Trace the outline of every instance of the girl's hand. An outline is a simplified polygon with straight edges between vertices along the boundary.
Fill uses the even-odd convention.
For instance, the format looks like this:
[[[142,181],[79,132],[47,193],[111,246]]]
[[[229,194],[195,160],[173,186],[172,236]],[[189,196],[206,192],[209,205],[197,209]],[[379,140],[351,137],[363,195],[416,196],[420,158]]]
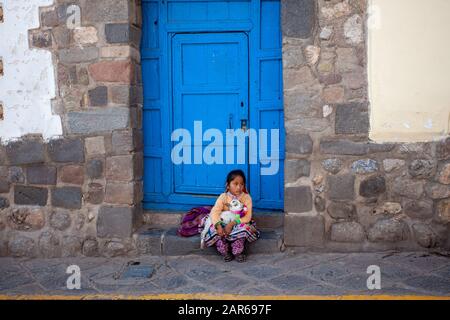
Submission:
[[[235,222],[231,221],[233,222],[228,223],[225,228],[225,234],[228,236],[231,232],[235,224]]]
[[[221,225],[220,224],[217,228],[217,234],[221,237],[225,236],[224,230],[223,229]]]

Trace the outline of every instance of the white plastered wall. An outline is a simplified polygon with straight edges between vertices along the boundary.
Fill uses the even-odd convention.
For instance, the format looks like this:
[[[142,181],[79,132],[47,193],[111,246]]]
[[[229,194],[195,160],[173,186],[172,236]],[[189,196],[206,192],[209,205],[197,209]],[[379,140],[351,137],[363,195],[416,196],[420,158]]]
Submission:
[[[379,142],[398,141],[430,141],[439,139],[449,134],[450,108],[450,0],[369,0],[368,39],[369,91],[371,122],[370,138]]]
[[[0,79],[0,97],[4,110],[4,120],[0,120],[0,138],[2,143],[30,134],[41,134],[45,140],[62,135],[61,120],[59,116],[52,114],[51,99],[55,97],[55,77],[51,54],[48,50],[30,49],[28,42],[28,29],[39,28],[39,6],[47,6],[53,4],[53,0],[0,0],[3,5],[4,15],[4,22],[0,24],[0,56],[3,60],[4,74]]]

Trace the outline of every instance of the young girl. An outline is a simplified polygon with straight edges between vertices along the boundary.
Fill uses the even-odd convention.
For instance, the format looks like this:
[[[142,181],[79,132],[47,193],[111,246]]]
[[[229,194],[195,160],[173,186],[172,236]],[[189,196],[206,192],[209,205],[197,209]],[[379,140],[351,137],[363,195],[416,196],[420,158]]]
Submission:
[[[204,227],[209,229],[205,234],[203,239],[206,246],[211,246],[215,244],[218,251],[224,258],[226,262],[231,261],[234,257],[239,262],[244,262],[246,258],[244,252],[245,242],[251,243],[259,238],[260,234],[252,218],[252,200],[245,187],[246,182],[245,173],[241,170],[233,170],[227,175],[226,182],[226,191],[220,195],[210,213],[211,224]],[[246,206],[245,214],[226,225],[220,218],[221,212],[229,210],[229,204],[233,199],[237,199]]]

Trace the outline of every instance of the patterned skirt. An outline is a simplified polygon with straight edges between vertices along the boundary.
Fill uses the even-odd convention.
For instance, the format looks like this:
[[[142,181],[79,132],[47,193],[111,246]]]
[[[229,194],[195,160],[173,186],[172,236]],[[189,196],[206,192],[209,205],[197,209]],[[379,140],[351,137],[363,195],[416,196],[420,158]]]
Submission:
[[[260,232],[257,230],[255,222],[252,219],[249,223],[245,223],[237,224],[233,227],[232,232],[227,236],[223,238],[226,240],[232,242],[238,239],[244,238],[250,243],[256,241],[260,236]],[[215,228],[213,224],[210,224],[206,233],[204,233],[203,240],[206,246],[213,246],[221,237],[217,234],[217,230]],[[225,223],[222,223],[222,226],[225,227]]]

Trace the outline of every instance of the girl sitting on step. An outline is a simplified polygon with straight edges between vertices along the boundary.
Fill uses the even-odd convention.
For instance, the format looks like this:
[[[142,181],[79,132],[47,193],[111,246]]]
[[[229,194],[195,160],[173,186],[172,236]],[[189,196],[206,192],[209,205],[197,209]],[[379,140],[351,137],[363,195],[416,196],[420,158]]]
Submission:
[[[210,224],[204,226],[208,231],[202,233],[202,240],[206,246],[216,245],[217,250],[223,256],[225,263],[234,259],[239,262],[244,262],[246,258],[244,251],[246,244],[256,241],[259,237],[260,233],[256,228],[255,222],[252,219],[252,200],[246,189],[246,179],[243,170],[233,170],[227,175],[225,192],[220,195],[210,213]],[[236,214],[234,220],[226,224],[221,217],[221,212],[230,210],[230,203],[234,200],[239,200],[247,210],[242,210],[240,214]]]

